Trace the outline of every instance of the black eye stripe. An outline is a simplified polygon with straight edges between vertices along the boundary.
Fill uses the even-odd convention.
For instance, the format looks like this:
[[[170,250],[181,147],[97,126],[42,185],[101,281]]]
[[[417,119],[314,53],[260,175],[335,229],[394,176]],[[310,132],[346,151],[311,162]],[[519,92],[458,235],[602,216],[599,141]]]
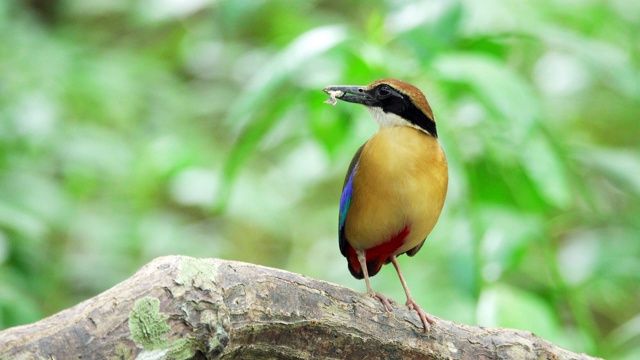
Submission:
[[[376,98],[377,104],[386,113],[393,113],[405,119],[416,126],[423,129],[434,137],[437,137],[436,123],[425,114],[425,113],[418,109],[409,96],[400,92],[388,85],[384,84],[374,89],[371,94]]]

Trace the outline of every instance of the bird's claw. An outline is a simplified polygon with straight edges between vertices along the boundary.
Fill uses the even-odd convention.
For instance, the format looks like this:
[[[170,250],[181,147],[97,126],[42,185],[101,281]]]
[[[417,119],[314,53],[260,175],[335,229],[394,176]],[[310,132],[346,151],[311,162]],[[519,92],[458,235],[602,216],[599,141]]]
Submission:
[[[429,324],[435,324],[435,320],[434,320],[425,313],[419,305],[412,300],[407,300],[406,305],[410,310],[415,310],[418,314],[423,325],[425,332],[429,332]]]
[[[380,299],[384,306],[388,312],[393,312],[393,309],[390,303],[394,301],[389,298],[384,296],[379,293],[376,293],[375,296]]]
[[[392,299],[385,296],[380,293],[373,291],[369,293],[369,295],[380,300],[388,312],[393,312],[392,303],[396,303]]]

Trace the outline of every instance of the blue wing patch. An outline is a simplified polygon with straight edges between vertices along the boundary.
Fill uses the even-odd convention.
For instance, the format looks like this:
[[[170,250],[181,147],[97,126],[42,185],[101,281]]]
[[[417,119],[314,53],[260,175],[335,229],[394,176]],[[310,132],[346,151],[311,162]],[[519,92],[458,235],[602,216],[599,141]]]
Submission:
[[[339,247],[342,255],[346,257],[348,256],[348,251],[349,245],[345,235],[345,225],[347,214],[349,210],[353,195],[353,187],[354,177],[362,151],[366,144],[365,142],[357,151],[351,161],[343,184],[343,188],[340,200],[339,219]]]
[[[357,168],[357,163],[351,171],[343,188],[340,200],[339,221],[339,244],[340,250],[343,256],[347,257],[347,250],[349,246],[346,238],[344,229],[347,215],[351,203],[353,192],[353,181],[355,172]]]
[[[347,182],[344,187],[342,193],[340,201],[339,220],[339,229],[341,233],[343,231],[346,218],[350,205],[352,197],[353,189],[353,180],[355,172],[357,168],[357,163],[352,170]]]

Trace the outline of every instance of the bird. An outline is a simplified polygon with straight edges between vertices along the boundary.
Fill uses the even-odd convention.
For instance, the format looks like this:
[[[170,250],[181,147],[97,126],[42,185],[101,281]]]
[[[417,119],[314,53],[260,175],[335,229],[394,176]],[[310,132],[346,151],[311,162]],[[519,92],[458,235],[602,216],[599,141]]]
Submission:
[[[407,298],[406,307],[417,312],[425,332],[429,332],[429,324],[436,323],[416,302],[411,294],[396,258],[404,253],[412,257],[419,251],[438,220],[444,204],[448,186],[448,167],[446,157],[438,138],[435,118],[430,105],[423,93],[415,86],[401,80],[385,78],[373,82],[366,86],[330,85],[322,90],[331,96],[326,102],[335,105],[336,99],[365,106],[379,126],[379,130],[357,150],[348,168],[341,193],[338,224],[340,253],[347,259],[348,269],[355,278],[365,280],[367,294],[379,299],[388,312],[393,312],[390,299],[372,289],[369,278],[377,274],[384,264],[392,263],[396,271]]]

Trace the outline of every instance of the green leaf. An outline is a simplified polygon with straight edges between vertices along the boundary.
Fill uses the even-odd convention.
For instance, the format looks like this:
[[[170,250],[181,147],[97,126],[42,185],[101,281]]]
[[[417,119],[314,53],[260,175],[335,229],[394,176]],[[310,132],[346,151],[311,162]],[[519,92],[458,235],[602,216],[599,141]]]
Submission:
[[[462,84],[470,88],[481,101],[498,115],[496,119],[501,121],[503,126],[509,135],[513,136],[516,143],[521,143],[525,135],[529,133],[539,115],[539,104],[535,95],[528,83],[519,75],[505,64],[489,56],[477,54],[452,54],[438,57],[433,65],[438,75],[443,81]]]
[[[529,214],[520,213],[509,207],[492,205],[481,207],[478,212],[481,216],[483,232],[480,246],[481,264],[485,280],[496,281],[503,271],[509,271],[511,267],[516,266],[529,245],[540,239],[544,232],[544,223],[540,216]]]
[[[548,140],[541,136],[533,136],[524,144],[524,148],[519,153],[521,157],[521,163],[528,175],[533,181],[539,193],[546,199],[548,203],[559,208],[566,208],[571,205],[573,198],[573,192],[569,183],[566,172],[566,168],[559,158],[559,154],[551,147]]]
[[[591,74],[615,89],[622,94],[636,100],[640,100],[640,74],[631,61],[627,50],[606,42],[595,39],[589,38],[571,30],[558,27],[546,26],[548,27],[536,27],[536,32],[532,35],[543,38],[549,45],[549,47],[557,47],[564,48],[573,53],[589,67],[592,69]]]
[[[338,109],[321,103],[327,97],[321,93],[309,96],[309,102],[313,104],[317,102],[321,106],[315,106],[309,116],[309,123],[313,137],[322,145],[329,155],[334,155],[338,146],[344,143],[351,127],[350,117]]]
[[[280,88],[300,69],[309,61],[338,45],[346,39],[346,29],[340,26],[326,26],[313,29],[301,35],[269,62],[256,71],[256,75],[248,82],[244,92],[237,97],[237,101],[232,105],[225,122],[240,133],[230,155],[223,168],[223,176],[218,198],[211,209],[216,212],[226,207],[233,181],[262,138],[267,133],[277,124],[279,111],[285,109],[287,103],[291,103],[293,95],[292,90],[284,91]],[[265,112],[267,116],[256,117]]]
[[[632,150],[613,149],[599,148],[591,148],[583,149],[579,154],[579,158],[582,163],[601,172],[622,190],[626,192],[631,192],[637,195],[640,195],[640,165],[640,152]]]

